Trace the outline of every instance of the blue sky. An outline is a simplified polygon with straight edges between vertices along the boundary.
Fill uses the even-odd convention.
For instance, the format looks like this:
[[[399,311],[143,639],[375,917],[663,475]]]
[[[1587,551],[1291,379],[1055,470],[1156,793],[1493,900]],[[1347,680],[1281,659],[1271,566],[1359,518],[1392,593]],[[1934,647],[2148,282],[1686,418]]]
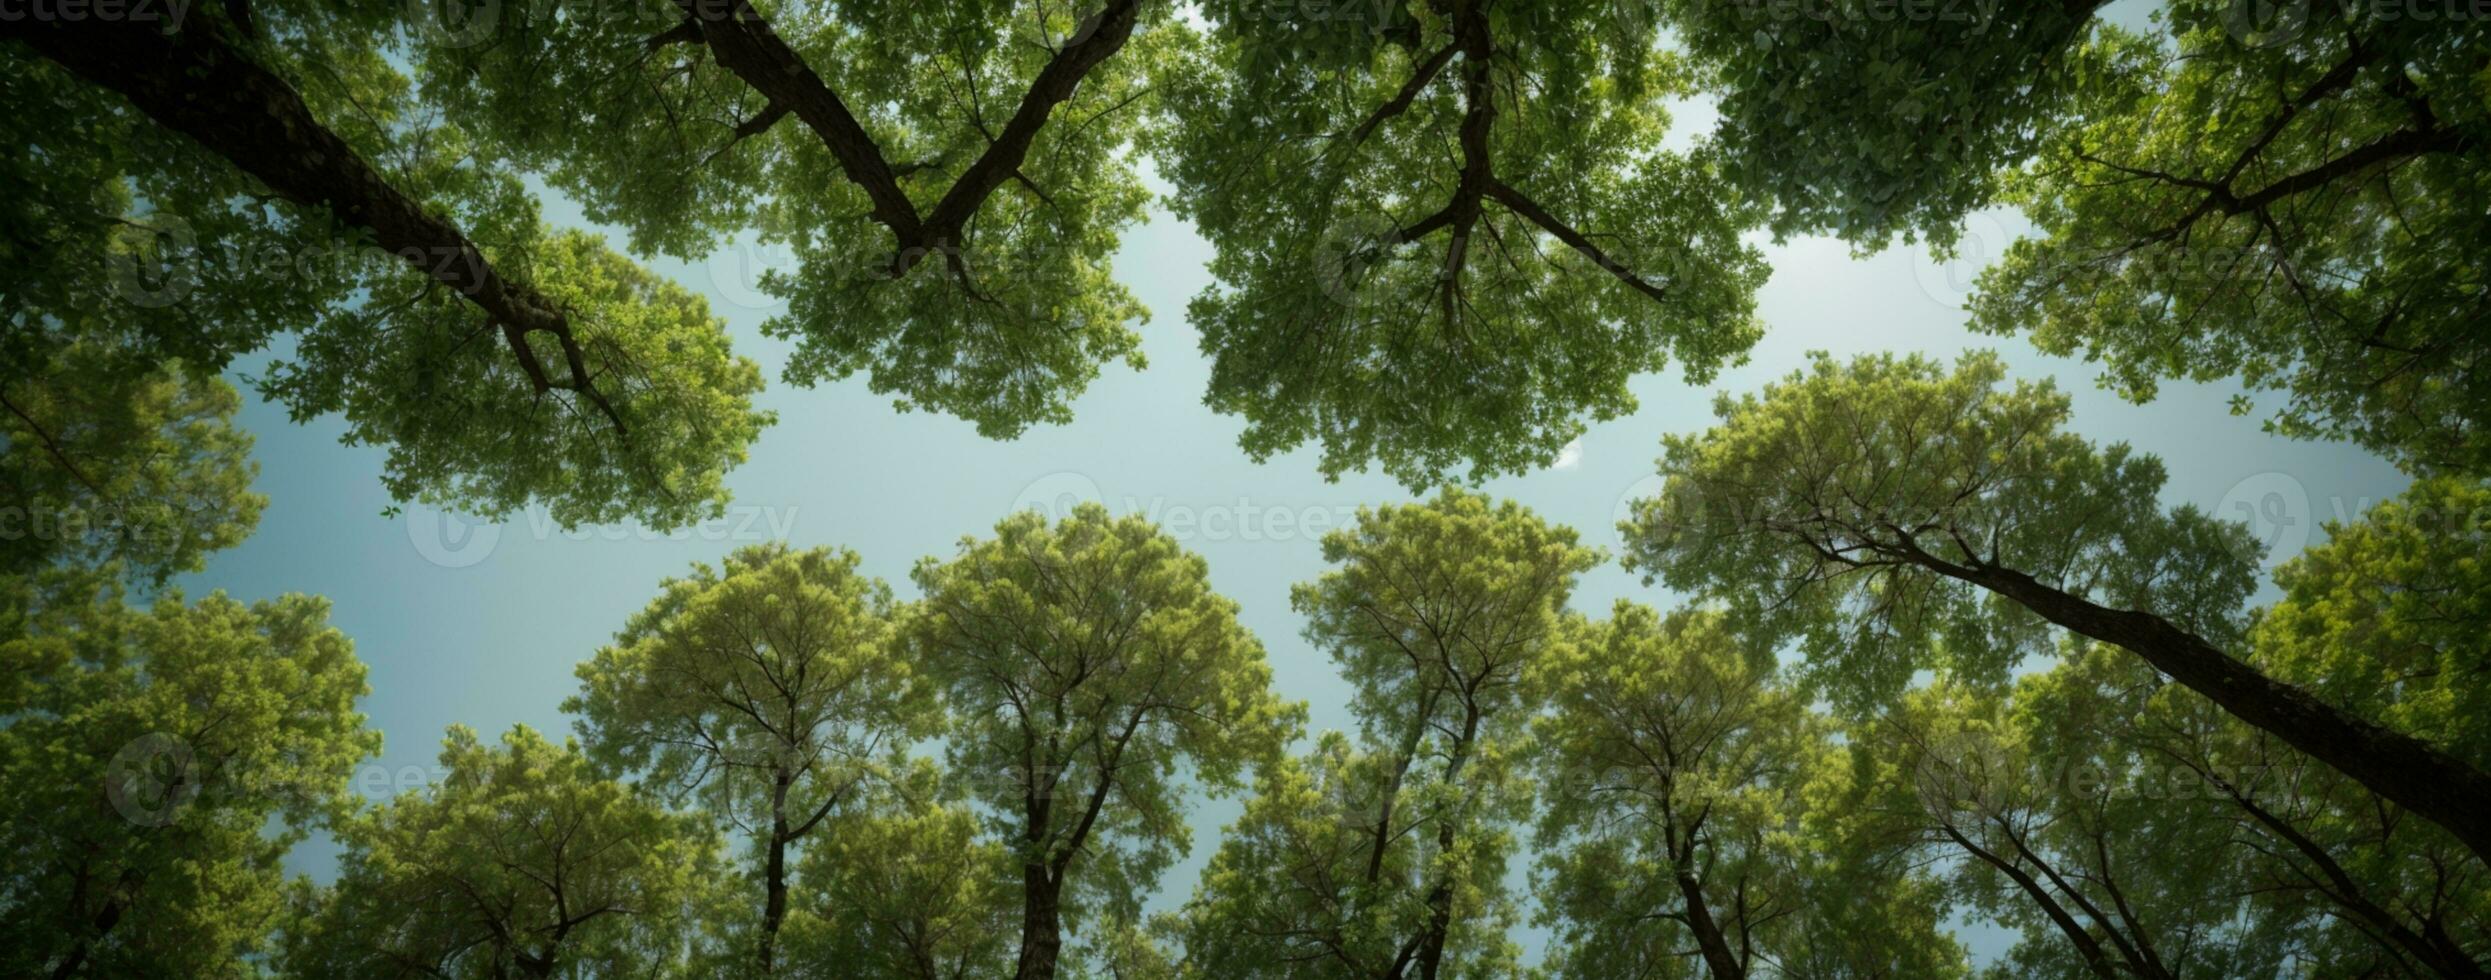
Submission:
[[[1302,639],[1287,589],[1320,573],[1319,530],[1344,523],[1356,507],[1410,499],[1398,484],[1370,473],[1325,483],[1305,450],[1256,465],[1235,447],[1242,425],[1202,406],[1208,367],[1184,318],[1185,301],[1208,284],[1208,247],[1183,223],[1161,211],[1126,236],[1116,272],[1155,315],[1141,330],[1149,369],[1109,368],[1076,404],[1077,421],[993,443],[951,417],[896,411],[857,379],[811,390],[776,383],[788,347],[758,333],[775,308],[753,285],[773,258],[766,250],[731,246],[697,262],[654,261],[653,268],[706,295],[744,355],[759,360],[773,383],[760,402],[780,415],[729,480],[736,501],[729,519],[669,536],[623,526],[560,532],[539,511],[486,527],[418,508],[386,518],[379,451],[341,446],[336,419],[291,425],[277,407],[250,402],[242,421],[258,437],[259,488],[271,501],[256,535],[181,584],[194,595],[218,588],[247,599],[300,591],[325,595],[371,671],[370,722],[388,737],[383,758],[363,775],[366,791],[381,792],[427,779],[445,725],[464,723],[491,735],[520,722],[558,733],[570,729],[558,703],[575,689],[572,671],[654,594],[661,579],[747,543],[782,537],[800,546],[844,545],[908,597],[907,569],[923,555],[945,555],[1016,507],[1098,498],[1114,510],[1153,514],[1209,562],[1213,580],[1267,647],[1282,695],[1309,702],[1313,729],[1347,728],[1347,692],[1325,657]],[[2405,483],[2392,467],[2350,446],[2285,441],[2226,411],[2232,386],[2169,385],[2155,404],[2132,406],[2098,389],[2086,364],[2041,356],[2022,340],[1970,334],[1959,306],[1974,270],[2020,229],[2012,216],[1975,215],[1961,260],[1940,265],[1912,246],[1860,258],[1841,243],[1811,238],[1766,247],[1775,272],[1758,299],[1769,331],[1747,361],[1699,390],[1672,373],[1636,380],[1639,412],[1592,428],[1555,468],[1486,484],[1487,491],[1516,500],[1614,550],[1622,501],[1650,492],[1660,436],[1706,428],[1715,392],[1748,392],[1799,367],[1806,352],[1916,351],[1949,358],[1969,348],[1995,348],[2020,376],[2055,377],[2074,394],[2076,428],[2100,442],[2125,441],[2165,459],[2171,475],[2165,498],[2247,518],[2286,555],[2317,536],[2317,522],[2352,515]],[[1224,799],[1197,810],[1193,856],[1163,879],[1161,901],[1182,898],[1237,805]],[[1576,608],[1602,611],[1620,596],[1663,605],[1674,597],[1642,585],[1612,562],[1582,578]],[[317,842],[297,852],[296,867],[324,875],[333,859]],[[569,202],[548,196],[550,220],[586,226]],[[1972,934],[1977,949],[1995,950],[1996,934]],[[1697,107],[1684,128],[1710,128]],[[246,377],[265,357],[236,366]]]

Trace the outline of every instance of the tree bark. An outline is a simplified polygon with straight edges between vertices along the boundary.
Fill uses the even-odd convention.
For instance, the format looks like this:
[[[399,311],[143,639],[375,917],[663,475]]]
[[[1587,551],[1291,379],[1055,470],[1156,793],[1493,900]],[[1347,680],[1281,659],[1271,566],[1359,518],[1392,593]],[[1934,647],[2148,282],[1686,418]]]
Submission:
[[[464,296],[502,329],[506,343],[537,390],[567,388],[593,404],[620,434],[624,420],[595,384],[565,315],[529,285],[505,279],[460,230],[396,189],[343,139],[317,121],[290,84],[217,38],[213,25],[199,24],[167,35],[148,23],[90,18],[70,23],[0,18],[0,36],[23,41],[44,57],[99,86],[117,92],[155,122],[192,139],[294,204],[330,211],[341,223],[370,231],[375,244]],[[569,378],[555,381],[527,342],[528,334],[550,335],[560,343]]]
[[[1417,950],[1416,963],[1421,980],[1437,980],[1451,925],[1453,885],[1449,880],[1439,880],[1432,885],[1426,897],[1429,916]],[[1475,701],[1468,701],[1465,707],[1464,725],[1459,740],[1454,747],[1443,778],[1448,783],[1455,783],[1465,767],[1482,719]],[[1437,836],[1439,856],[1450,851],[1455,839],[1457,827],[1450,814],[1442,816]]]
[[[1679,870],[1674,877],[1685,901],[1687,921],[1697,940],[1699,949],[1713,980],[1744,980],[1746,972],[1740,960],[1730,948],[1726,938],[1711,914],[1700,883],[1691,871]]]
[[[775,974],[775,941],[785,918],[788,895],[786,881],[786,851],[790,836],[785,802],[794,776],[790,771],[780,768],[774,772],[772,803],[772,819],[765,872],[765,905],[758,951],[760,973],[763,977]]]
[[[1015,972],[1016,980],[1051,980],[1055,977],[1061,949],[1061,919],[1060,896],[1063,880],[1053,874],[1043,861],[1024,862],[1023,873],[1024,914],[1021,945]]]
[[[2273,679],[2156,614],[2108,608],[2044,584],[2021,571],[1983,563],[1957,565],[1905,541],[1901,556],[1930,570],[1992,591],[2075,633],[2130,650],[2174,680],[2204,696],[2234,716],[2343,773],[2380,796],[2451,832],[2481,859],[2491,863],[2491,776],[2422,740],[2386,728],[2329,705],[2303,689]]]

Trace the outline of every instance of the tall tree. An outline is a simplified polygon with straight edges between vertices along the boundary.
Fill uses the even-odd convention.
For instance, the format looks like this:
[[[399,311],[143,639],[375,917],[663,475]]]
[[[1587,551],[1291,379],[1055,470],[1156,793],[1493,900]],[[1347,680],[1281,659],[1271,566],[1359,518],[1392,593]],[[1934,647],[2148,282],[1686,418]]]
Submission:
[[[1962,949],[1937,931],[1940,907],[1933,881],[1841,845],[1819,808],[1837,776],[1829,722],[1779,679],[1770,652],[1741,643],[1718,614],[1679,612],[1666,616],[1621,600],[1605,622],[1573,622],[1567,641],[1533,667],[1532,682],[1545,691],[1551,710],[1538,722],[1547,802],[1540,815],[1541,889],[1546,918],[1558,929],[1556,969],[1566,976],[1677,975],[1692,958],[1717,980],[1772,975],[1965,976]]]
[[[1186,956],[1216,974],[1303,970],[1327,977],[1434,977],[1510,968],[1514,954],[1499,924],[1513,915],[1503,871],[1531,802],[1517,756],[1537,703],[1524,675],[1552,644],[1576,577],[1602,560],[1568,528],[1550,525],[1519,505],[1448,488],[1432,500],[1360,511],[1356,525],[1325,535],[1324,555],[1336,568],[1292,590],[1293,605],[1308,618],[1306,637],[1329,653],[1350,683],[1363,746],[1329,734],[1309,759],[1268,772],[1187,910]]]
[[[2224,648],[2239,644],[2239,611],[2253,579],[2244,530],[2185,507],[2166,512],[2154,500],[2164,477],[2159,461],[2117,445],[2101,450],[2063,429],[2068,399],[2045,382],[1999,389],[2004,367],[1990,354],[1969,354],[1952,373],[1925,359],[1871,356],[1841,366],[1826,358],[1759,395],[1716,402],[1721,424],[1707,433],[1666,438],[1661,495],[1639,503],[1629,527],[1631,567],[1725,603],[1737,625],[1768,641],[1797,637],[1814,662],[1816,680],[1854,707],[1900,692],[1915,669],[1936,668],[1974,681],[1995,681],[2022,655],[2053,653],[2043,623],[2124,648],[2232,714],[2454,834],[2477,854],[2491,859],[2491,778],[2479,763],[2265,674]]]
[[[717,839],[697,817],[669,812],[626,786],[600,777],[575,745],[554,745],[524,726],[513,727],[498,746],[483,745],[472,730],[452,727],[439,761],[446,775],[440,785],[393,799],[340,828],[343,851],[335,884],[304,892],[277,962],[292,976],[457,977],[671,976],[683,951],[690,911],[716,871]]]
[[[115,587],[88,584],[83,601],[44,603],[19,634],[0,639],[0,676],[8,677],[7,721],[0,725],[0,849],[11,856],[0,884],[0,971],[13,976],[247,976],[283,903],[283,858],[291,845],[349,810],[348,779],[355,764],[379,752],[380,735],[365,728],[357,703],[369,690],[347,638],[326,625],[327,604],[299,595],[245,606],[218,593],[191,604],[170,593],[146,611],[123,606]]]
[[[1173,7],[1161,0],[1103,0],[1091,3],[951,3],[922,7],[845,0],[811,3],[585,1],[487,5],[446,21],[474,27],[441,32],[424,53],[426,83],[450,115],[520,164],[543,169],[596,218],[629,227],[641,247],[694,256],[739,231],[794,256],[794,270],[772,270],[759,286],[789,304],[763,330],[797,341],[787,379],[806,385],[866,372],[874,391],[970,420],[988,437],[1011,437],[1034,423],[1068,421],[1071,401],[1109,360],[1141,366],[1137,336],[1125,324],[1147,314],[1108,270],[1121,230],[1141,218],[1147,194],[1125,149],[1143,118],[1144,78]]]
[[[1766,276],[1759,254],[1739,240],[1750,219],[1701,154],[1651,150],[1669,125],[1663,103],[1686,92],[1686,70],[1660,48],[1649,4],[1597,0],[1462,0],[1292,5],[1226,0],[1203,5],[1212,33],[1160,81],[1168,127],[1149,142],[1176,191],[1172,204],[1213,244],[1217,282],[1189,310],[1214,365],[1208,404],[1245,418],[1244,448],[1259,459],[1316,441],[1328,477],[1373,464],[1416,489],[1467,469],[1474,478],[1543,467],[1586,425],[1633,411],[1627,380],[1678,358],[1695,384],[1744,354],[1760,334],[1751,296]]]
[[[13,244],[43,258],[8,270],[11,321],[35,327],[32,340],[13,338],[7,367],[37,370],[50,335],[118,338],[126,348],[214,372],[284,330],[299,331],[292,354],[271,365],[260,386],[299,417],[340,412],[350,441],[389,447],[385,482],[396,498],[497,513],[539,500],[566,524],[637,517],[659,525],[681,524],[723,507],[721,476],[770,417],[749,408],[758,369],[730,355],[721,326],[698,297],[649,275],[585,234],[547,230],[515,173],[480,165],[459,129],[430,124],[391,59],[403,56],[394,10],[313,3],[264,7],[193,8],[170,25],[125,18],[11,18],[1,25],[0,81],[12,105],[44,109],[11,114],[9,175],[27,178],[6,222]]]
[[[844,806],[854,808],[871,789],[869,781],[893,764],[908,738],[933,729],[932,692],[890,647],[891,595],[885,583],[858,573],[856,554],[827,548],[799,551],[775,543],[737,549],[716,568],[698,564],[690,576],[665,583],[661,595],[579,670],[584,692],[567,700],[593,756],[674,798],[698,797],[707,813],[751,838],[759,862],[762,908],[753,942],[761,975],[775,972],[777,935],[787,915],[791,852]]]
[[[1116,518],[1090,503],[1053,525],[1034,510],[999,522],[992,539],[966,539],[952,560],[925,559],[911,575],[924,594],[901,629],[901,651],[941,688],[953,723],[944,740],[950,764],[989,812],[1019,868],[1023,926],[1015,974],[1024,980],[1056,976],[1067,923],[1136,918],[1141,893],[1190,842],[1182,810],[1188,777],[1216,788],[1234,786],[1244,765],[1275,759],[1303,710],[1274,698],[1261,644],[1236,620],[1236,605],[1210,590],[1205,563],[1140,517]]]
[[[2271,426],[2290,435],[2352,438],[2418,472],[2491,473],[2491,378],[2479,369],[2491,347],[2481,326],[2491,295],[2479,251],[2446,244],[2491,239],[2491,194],[2479,177],[2491,157],[2491,116],[2478,81],[2491,66],[2491,23],[2478,15],[2428,19],[2369,4],[2314,4],[2281,9],[2283,37],[2243,29],[2244,5],[2213,0],[2179,0],[2164,11],[2164,30],[2146,38],[2112,34],[2069,123],[2015,176],[2004,201],[2021,207],[2041,234],[2016,243],[1981,280],[1972,307],[1980,329],[2026,333],[2041,350],[2103,362],[2114,388],[2139,401],[2152,397],[2161,378],[2216,381],[2238,377],[2249,390],[2284,393]]]

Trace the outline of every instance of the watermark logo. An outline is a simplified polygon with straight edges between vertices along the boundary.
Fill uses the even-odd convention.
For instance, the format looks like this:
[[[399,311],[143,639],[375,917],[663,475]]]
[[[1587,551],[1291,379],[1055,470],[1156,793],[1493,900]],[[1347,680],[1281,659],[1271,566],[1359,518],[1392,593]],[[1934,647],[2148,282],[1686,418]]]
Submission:
[[[1915,265],[1916,278],[1925,295],[1949,309],[1963,309],[1975,291],[1979,274],[2003,256],[2015,237],[1996,216],[1977,212],[1967,217],[1957,239],[1951,246],[1934,250]]]
[[[1103,503],[1103,497],[1097,484],[1085,475],[1076,472],[1060,471],[1040,477],[1023,488],[1012,503],[1011,513],[1034,509],[1051,521],[1060,521],[1070,517],[1082,503]]]
[[[783,243],[748,241],[732,241],[709,255],[704,262],[711,282],[713,294],[738,307],[757,310],[773,308],[780,301],[771,291],[772,276],[790,274],[799,268],[793,248]]]
[[[1640,502],[1658,498],[1667,484],[1665,478],[1657,474],[1647,474],[1627,486],[1616,498],[1613,504],[1609,528],[1623,542],[1630,534],[1632,525],[1636,518],[1636,509]]]
[[[2267,48],[2287,44],[2299,38],[2311,23],[2311,0],[2231,0],[2224,11],[2223,22],[2226,33],[2237,42],[2252,48]]]
[[[124,819],[141,826],[160,827],[171,824],[185,807],[200,795],[202,784],[194,753],[188,743],[173,734],[158,732],[145,735],[126,743],[111,759],[106,769],[104,791],[109,802]]]
[[[2288,474],[2270,471],[2253,475],[2234,484],[2217,505],[2213,514],[2220,519],[2245,523],[2256,541],[2264,547],[2262,566],[2271,568],[2301,552],[2308,542],[2314,521],[2307,490],[2300,481]]]
[[[144,222],[128,221],[116,225],[106,259],[108,278],[115,294],[124,301],[142,308],[162,308],[181,302],[196,287],[199,278],[197,237],[188,221],[176,215],[158,213],[147,217]]]
[[[407,0],[406,18],[426,43],[442,47],[459,48],[475,46],[490,40],[498,29],[503,11],[500,0]]]
[[[493,553],[503,530],[498,523],[477,522],[431,508],[418,506],[407,509],[405,521],[409,538],[415,549],[427,562],[442,568],[466,568],[480,563]]]

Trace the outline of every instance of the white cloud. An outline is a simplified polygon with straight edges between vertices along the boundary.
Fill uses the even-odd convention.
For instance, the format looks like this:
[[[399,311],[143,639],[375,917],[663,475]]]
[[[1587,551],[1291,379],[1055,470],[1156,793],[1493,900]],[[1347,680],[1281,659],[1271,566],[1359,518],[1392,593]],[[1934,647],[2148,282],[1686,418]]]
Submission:
[[[1583,458],[1582,440],[1578,437],[1564,446],[1550,468],[1557,470],[1577,469]]]

